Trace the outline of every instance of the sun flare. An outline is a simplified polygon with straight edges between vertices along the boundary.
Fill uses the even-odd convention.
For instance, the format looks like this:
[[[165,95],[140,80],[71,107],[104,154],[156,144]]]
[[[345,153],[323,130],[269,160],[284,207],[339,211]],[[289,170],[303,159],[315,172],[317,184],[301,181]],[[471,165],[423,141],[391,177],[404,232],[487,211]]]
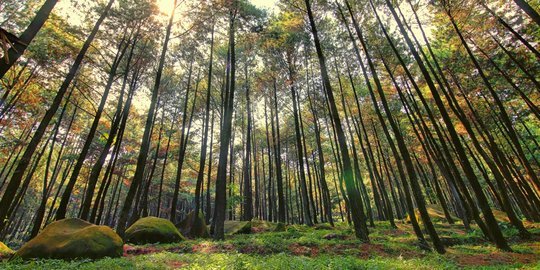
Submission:
[[[174,4],[175,0],[156,0],[156,4],[158,7],[160,12],[164,14],[169,15],[173,12],[174,8]]]

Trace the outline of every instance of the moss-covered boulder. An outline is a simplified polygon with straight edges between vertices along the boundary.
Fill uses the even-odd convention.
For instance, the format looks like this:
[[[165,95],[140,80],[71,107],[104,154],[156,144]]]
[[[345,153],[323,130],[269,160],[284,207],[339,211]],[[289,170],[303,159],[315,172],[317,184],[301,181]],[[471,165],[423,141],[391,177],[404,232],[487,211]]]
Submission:
[[[47,258],[64,259],[87,258],[94,259],[106,257],[120,257],[123,253],[123,241],[110,227],[104,226],[98,226],[77,218],[71,218],[54,222],[49,225],[39,234],[20,248],[15,254],[15,257],[19,257],[24,259],[31,258]]]
[[[251,222],[251,232],[254,233],[258,233],[272,231],[275,227],[276,223],[263,220],[255,219],[254,218]]]
[[[251,222],[249,221],[225,221],[224,226],[224,230],[225,234],[233,235],[236,234],[247,234],[251,233]]]
[[[427,210],[432,222],[448,222],[441,206],[433,204],[429,205],[426,205]],[[419,210],[415,208],[415,214],[417,218],[419,224],[422,224],[422,219],[421,221]],[[459,218],[452,215],[451,216],[451,217],[454,221],[459,220]],[[410,217],[411,216],[407,215],[406,220],[407,223],[410,223]]]
[[[2,242],[0,242],[0,256],[4,257],[5,256],[11,255],[15,252],[11,249],[6,245]]]
[[[138,220],[125,231],[125,236],[124,238],[126,242],[137,244],[158,243],[170,243],[177,242],[181,241],[185,239],[172,222],[166,219],[155,217],[146,217]]]
[[[195,215],[194,211],[191,211],[186,217],[185,219],[176,225],[182,235],[191,238],[209,238],[209,232],[205,220],[204,216],[200,211],[198,215]]]
[[[251,231],[252,233],[271,232],[278,232],[285,231],[286,227],[284,223],[279,223],[262,220],[257,219],[253,219],[251,222]]]

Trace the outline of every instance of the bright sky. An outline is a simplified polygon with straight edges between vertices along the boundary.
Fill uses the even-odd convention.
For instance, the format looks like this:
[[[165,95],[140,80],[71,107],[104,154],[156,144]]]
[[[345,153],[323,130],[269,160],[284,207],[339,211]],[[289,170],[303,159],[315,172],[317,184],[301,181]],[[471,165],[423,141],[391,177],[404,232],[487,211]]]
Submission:
[[[271,10],[274,6],[275,7],[278,1],[279,0],[250,0],[251,3],[256,6],[260,8],[263,8]]]
[[[66,14],[71,23],[80,23],[81,18],[82,14],[73,14],[73,9],[71,1],[60,1],[57,8],[62,13]],[[250,0],[251,3],[257,7],[260,8],[269,10],[270,12],[275,10],[276,5],[279,0]],[[169,16],[173,9],[174,0],[155,0],[161,12]]]
[[[250,2],[254,5],[259,8],[267,9],[267,10],[271,11],[275,9],[277,2],[280,0],[250,0]],[[174,0],[156,0],[158,6],[161,12],[168,14],[172,11],[173,7]]]

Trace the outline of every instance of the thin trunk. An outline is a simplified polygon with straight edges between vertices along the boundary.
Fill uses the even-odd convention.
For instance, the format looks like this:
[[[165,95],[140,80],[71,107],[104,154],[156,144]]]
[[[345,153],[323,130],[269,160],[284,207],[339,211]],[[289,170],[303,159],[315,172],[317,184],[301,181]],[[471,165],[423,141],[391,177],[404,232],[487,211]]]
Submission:
[[[32,41],[36,35],[40,30],[48,18],[51,12],[55,6],[58,0],[46,0],[36,14],[36,15],[29,25],[21,35],[20,37],[15,40],[9,40],[11,46],[9,50],[5,53],[3,58],[0,62],[0,78],[3,78],[12,65],[13,66],[20,56],[22,56],[27,47]]]
[[[66,92],[74,78],[80,66],[85,55],[98,31],[101,24],[107,15],[114,1],[115,0],[109,0],[108,4],[95,24],[90,34],[83,45],[54,99],[50,107],[46,112],[21,158],[19,161],[15,170],[0,201],[0,231],[4,229],[8,210],[20,185],[22,179],[31,160],[31,158],[45,133],[48,126],[55,114]]]
[[[117,53],[113,61],[105,89],[101,98],[100,103],[96,112],[91,126],[86,138],[85,142],[76,162],[67,185],[64,190],[60,204],[57,210],[55,219],[58,220],[65,218],[69,201],[74,187],[77,181],[81,169],[89,151],[95,134],[96,134],[100,119],[105,107],[109,93],[116,76],[117,69],[121,61],[128,46],[124,44],[125,42],[124,37],[117,49]],[[83,200],[83,215],[79,216],[86,220],[90,207],[90,203],[93,197],[86,197],[87,204],[86,206]],[[93,194],[95,186],[94,182],[88,182],[87,194]]]
[[[135,194],[143,179],[146,162],[150,145],[150,132],[153,122],[155,109],[159,93],[162,73],[165,63],[165,59],[174,16],[174,9],[171,13],[167,27],[163,46],[159,62],[151,98],[150,106],[145,124],[145,127],[136,167],[135,173],[122,207],[116,228],[117,233],[121,236],[123,236],[127,223]],[[176,8],[177,0],[174,0],[174,7]]]
[[[310,2],[309,0],[305,0],[308,15],[310,23],[311,32],[313,36],[319,62],[323,83],[328,99],[331,110],[330,113],[332,120],[335,126],[343,165],[343,176],[347,190],[353,222],[356,236],[363,242],[369,242],[368,232],[365,228],[365,217],[362,210],[363,209],[360,192],[359,192],[354,183],[353,173],[346,139],[338,112],[331,85],[327,69],[325,57],[323,53],[316,26]]]
[[[224,95],[225,99],[222,117],[223,121],[220,134],[220,149],[216,182],[216,187],[214,233],[214,239],[219,240],[224,240],[224,226],[226,207],[226,193],[227,189],[226,180],[226,172],[229,147],[231,142],[232,126],[232,122],[234,106],[233,102],[234,100],[236,68],[235,41],[235,25],[237,1],[233,1],[229,16],[229,42],[230,58],[228,62],[227,85]]]
[[[197,177],[196,187],[195,194],[195,209],[194,211],[197,216],[201,208],[201,201],[202,197],[201,192],[205,170],[207,146],[208,141],[210,110],[210,105],[212,82],[213,56],[214,40],[214,24],[212,24],[211,38],[210,47],[210,55],[208,73],[208,79],[206,98],[205,114],[204,116],[205,120],[203,128],[203,136],[201,144],[201,149],[200,151],[201,155],[199,163],[199,169]],[[208,190],[210,186],[208,182],[207,188]]]

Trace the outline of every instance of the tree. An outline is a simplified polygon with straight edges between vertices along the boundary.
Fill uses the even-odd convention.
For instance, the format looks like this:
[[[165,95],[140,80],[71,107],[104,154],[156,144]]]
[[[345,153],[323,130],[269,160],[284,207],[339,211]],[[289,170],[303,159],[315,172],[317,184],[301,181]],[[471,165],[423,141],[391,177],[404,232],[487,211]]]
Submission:
[[[226,167],[232,130],[233,104],[234,100],[236,68],[235,41],[235,24],[239,3],[237,0],[233,0],[229,7],[229,28],[228,32],[229,42],[225,88],[224,94],[222,92],[223,102],[222,124],[220,128],[220,146],[218,166],[218,170],[216,179],[216,183],[214,231],[214,239],[219,240],[224,240],[224,226],[226,206]]]
[[[87,38],[63,82],[58,91],[52,103],[43,117],[32,138],[28,144],[25,151],[19,160],[16,168],[8,184],[0,202],[0,231],[5,227],[5,220],[8,209],[12,203],[15,195],[32,157],[46,130],[49,124],[57,110],[64,96],[75,76],[84,58],[84,57],[96,35],[99,30],[101,24],[106,17],[114,1],[115,0],[110,0],[107,5],[103,10],[100,16],[96,22],[90,34]]]
[[[203,128],[203,137],[201,145],[201,155],[199,163],[199,171],[197,177],[196,189],[195,194],[195,206],[194,211],[198,214],[201,208],[201,202],[202,196],[201,191],[203,183],[205,163],[206,163],[206,155],[208,144],[208,139],[210,116],[210,104],[212,84],[212,78],[214,47],[214,31],[215,23],[212,23],[211,37],[210,46],[210,52],[208,73],[207,86],[206,101],[205,110],[205,114],[204,118],[205,120]],[[207,185],[207,189],[209,189],[209,185]]]
[[[312,33],[319,62],[323,83],[330,107],[331,111],[331,118],[336,129],[343,167],[343,176],[345,183],[350,204],[350,209],[352,213],[353,221],[356,237],[365,242],[369,242],[368,233],[365,224],[365,216],[364,216],[360,193],[354,184],[353,173],[345,135],[342,127],[337,108],[333,94],[332,88],[328,74],[325,57],[322,50],[310,2],[309,0],[305,0],[305,3]]]
[[[116,228],[118,234],[123,236],[126,226],[134,197],[137,190],[142,181],[143,176],[150,143],[150,131],[153,125],[155,110],[160,88],[162,74],[165,63],[165,59],[172,28],[174,16],[174,9],[171,13],[166,29],[166,33],[160,58],[153,88],[150,106],[145,124],[144,134],[142,140],[138,157],[136,171],[122,207]],[[173,7],[177,8],[177,1],[175,0]]]
[[[18,38],[2,29],[2,34],[6,36],[10,47],[7,51],[4,51],[4,61],[0,61],[0,78],[3,78],[7,72],[16,62],[24,52],[28,46],[32,41],[47,20],[51,12],[55,6],[58,0],[46,0],[36,14],[34,18],[22,34]],[[3,46],[4,50],[8,46]]]

